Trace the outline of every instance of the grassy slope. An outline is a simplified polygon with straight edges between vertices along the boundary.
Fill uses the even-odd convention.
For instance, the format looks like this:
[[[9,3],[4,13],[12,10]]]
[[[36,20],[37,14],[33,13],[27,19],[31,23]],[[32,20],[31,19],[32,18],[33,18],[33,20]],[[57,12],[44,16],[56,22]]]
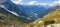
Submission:
[[[37,20],[31,23],[33,25],[38,27],[42,27],[44,25],[44,21],[46,21],[50,20],[54,20],[55,22],[55,24],[60,23],[60,10],[56,10],[54,11],[49,13],[42,18],[41,19],[37,19]],[[42,23],[38,23],[39,21],[43,21]],[[37,25],[36,26],[36,24],[37,24]]]
[[[41,19],[41,20],[45,21],[46,20],[56,20],[56,23],[60,23],[59,19],[60,21],[60,10],[55,10],[57,11],[54,11],[48,14]]]

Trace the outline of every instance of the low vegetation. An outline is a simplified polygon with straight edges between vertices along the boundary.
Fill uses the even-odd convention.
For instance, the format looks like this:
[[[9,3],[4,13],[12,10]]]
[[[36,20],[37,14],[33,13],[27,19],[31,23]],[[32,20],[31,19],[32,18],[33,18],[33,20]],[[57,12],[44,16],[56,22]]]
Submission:
[[[54,11],[49,13],[42,18],[38,19],[30,24],[35,24],[33,25],[39,24],[36,26],[39,27],[44,27],[42,26],[46,27],[46,25],[52,24],[56,24],[60,23],[60,10],[58,9]],[[43,22],[38,24],[39,20],[40,21],[44,21]]]
[[[56,10],[52,12],[49,13],[42,18],[35,20],[35,21],[28,24],[29,23],[25,23],[17,19],[18,17],[15,16],[10,13],[7,12],[7,14],[4,10],[3,12],[0,8],[0,27],[41,27],[45,26],[46,27],[45,25],[54,24],[60,23],[60,10]]]

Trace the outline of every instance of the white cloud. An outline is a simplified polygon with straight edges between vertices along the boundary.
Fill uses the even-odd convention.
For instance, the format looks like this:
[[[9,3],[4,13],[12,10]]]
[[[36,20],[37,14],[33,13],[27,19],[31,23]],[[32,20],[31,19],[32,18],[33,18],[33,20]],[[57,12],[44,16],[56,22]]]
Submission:
[[[22,0],[11,0],[13,3],[18,4],[23,4]]]
[[[36,1],[31,1],[26,4],[28,5],[47,5],[47,3],[40,2]]]
[[[39,1],[34,1],[26,2],[28,3],[21,1],[23,0],[11,0],[13,3],[21,5],[47,5],[47,3],[37,2]]]
[[[28,5],[33,5],[37,2],[35,1],[32,1],[28,2]]]
[[[50,6],[57,6],[55,5],[60,4],[60,0],[56,1],[52,3],[45,3],[36,1],[32,1],[25,3],[27,2],[23,2],[23,0],[11,0],[13,3],[21,5],[40,5],[47,6],[45,5]]]
[[[39,3],[39,5],[47,5],[49,3]]]
[[[49,3],[38,2],[37,1],[35,5],[43,5],[43,6],[48,4]]]
[[[60,0],[56,1],[52,3],[49,3],[48,6],[60,6]]]

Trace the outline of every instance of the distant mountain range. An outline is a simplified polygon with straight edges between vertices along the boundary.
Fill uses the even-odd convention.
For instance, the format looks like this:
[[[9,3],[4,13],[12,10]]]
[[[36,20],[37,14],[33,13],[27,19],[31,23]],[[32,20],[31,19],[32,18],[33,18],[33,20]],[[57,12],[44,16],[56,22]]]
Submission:
[[[11,2],[12,1],[8,1],[4,3],[2,3],[0,4],[1,6],[0,7],[3,8],[4,8],[4,10],[18,17],[22,16],[24,18],[17,18],[25,22],[31,22],[39,18],[42,18],[43,17],[50,12],[55,10],[55,7],[44,6],[34,5],[17,5]]]

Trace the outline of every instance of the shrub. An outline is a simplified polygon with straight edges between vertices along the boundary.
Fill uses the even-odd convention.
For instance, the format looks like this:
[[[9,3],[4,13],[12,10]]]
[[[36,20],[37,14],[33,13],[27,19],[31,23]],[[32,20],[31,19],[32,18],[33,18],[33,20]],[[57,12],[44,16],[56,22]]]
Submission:
[[[46,25],[55,23],[55,21],[53,20],[46,20],[48,21],[44,21],[45,26]]]

